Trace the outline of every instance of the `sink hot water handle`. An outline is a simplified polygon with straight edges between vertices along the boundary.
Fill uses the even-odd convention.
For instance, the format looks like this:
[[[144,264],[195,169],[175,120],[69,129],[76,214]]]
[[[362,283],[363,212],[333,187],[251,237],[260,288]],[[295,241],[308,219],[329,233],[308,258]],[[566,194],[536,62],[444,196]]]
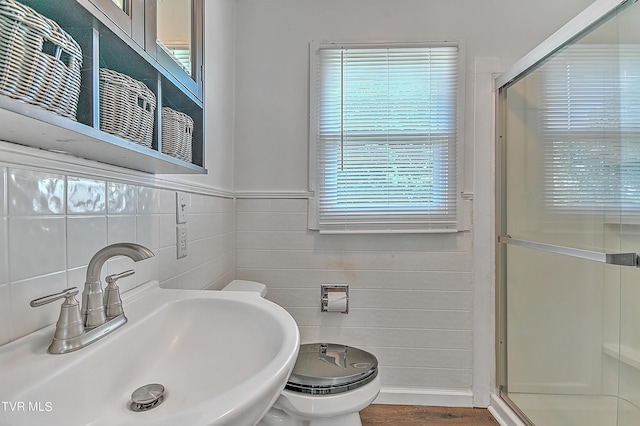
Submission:
[[[79,302],[74,298],[79,292],[78,287],[71,287],[54,294],[35,299],[30,302],[30,307],[39,307],[53,302],[63,298],[66,298],[61,307],[60,314],[57,322],[54,336],[54,340],[59,340],[64,341],[82,335],[84,331],[83,323],[80,311]]]

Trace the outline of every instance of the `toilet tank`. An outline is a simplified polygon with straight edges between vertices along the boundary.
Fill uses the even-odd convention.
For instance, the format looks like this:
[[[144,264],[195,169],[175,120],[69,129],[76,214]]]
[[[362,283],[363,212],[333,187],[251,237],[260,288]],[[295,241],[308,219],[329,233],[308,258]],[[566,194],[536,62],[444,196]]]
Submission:
[[[258,294],[262,297],[266,297],[267,290],[266,285],[258,282],[253,281],[241,280],[233,280],[226,286],[221,291],[240,291],[253,292]]]

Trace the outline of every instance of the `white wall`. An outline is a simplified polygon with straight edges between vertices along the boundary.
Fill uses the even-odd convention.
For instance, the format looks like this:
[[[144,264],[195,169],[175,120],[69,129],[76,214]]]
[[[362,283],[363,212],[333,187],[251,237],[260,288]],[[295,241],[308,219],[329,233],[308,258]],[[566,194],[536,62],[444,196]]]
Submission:
[[[472,107],[474,59],[480,57],[495,57],[501,59],[505,67],[526,53],[589,4],[593,0],[569,0],[565,1],[487,0],[479,1],[457,0],[238,0],[237,4],[235,182],[236,191],[299,191],[307,188],[308,43],[312,40],[365,41],[439,40],[449,38],[466,40],[467,56],[467,89],[466,128],[471,129],[474,118]],[[466,132],[472,162],[472,133]]]
[[[383,391],[377,402],[487,406],[494,366],[492,356],[493,222],[493,158],[491,73],[506,68],[587,6],[592,0],[551,1],[375,0],[237,0],[236,67],[235,189],[237,194],[237,278],[260,280],[269,285],[268,297],[286,307],[299,324],[303,342],[322,340],[361,346],[379,356]],[[352,41],[442,40],[446,38],[466,41],[465,170],[465,191],[475,194],[472,232],[455,235],[319,235],[306,229],[308,186],[308,45],[311,40]],[[321,283],[349,283],[351,290],[352,311],[348,315],[319,313],[319,296]]]
[[[35,310],[29,306],[29,300],[73,286],[82,287],[85,280],[86,266],[93,254],[107,244],[124,241],[141,243],[154,251],[155,257],[136,264],[125,258],[116,259],[103,268],[103,275],[133,268],[138,273],[119,282],[125,291],[149,280],[159,280],[163,286],[183,288],[220,288],[233,278],[235,250],[233,184],[233,94],[235,1],[231,0],[206,1],[205,55],[208,59],[205,78],[206,114],[206,159],[207,175],[150,175],[0,141],[0,345],[6,343],[56,321],[59,309],[57,302]],[[175,196],[177,189],[188,194],[188,257],[176,259]]]

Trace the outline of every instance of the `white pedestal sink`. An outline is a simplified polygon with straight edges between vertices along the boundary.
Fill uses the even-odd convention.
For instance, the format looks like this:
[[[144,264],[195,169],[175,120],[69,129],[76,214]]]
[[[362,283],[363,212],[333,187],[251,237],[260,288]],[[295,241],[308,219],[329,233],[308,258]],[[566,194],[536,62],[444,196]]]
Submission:
[[[0,425],[90,425],[94,426],[145,425],[189,426],[210,425],[250,426],[255,424],[273,403],[283,388],[295,363],[299,346],[298,328],[292,317],[282,308],[252,293],[160,289],[157,282],[151,282],[124,295],[124,310],[129,322],[111,334],[80,350],[66,354],[50,355],[46,351],[55,330],[52,325],[0,348]],[[149,411],[135,412],[130,409],[131,394],[142,385],[159,383],[165,387],[164,401]]]

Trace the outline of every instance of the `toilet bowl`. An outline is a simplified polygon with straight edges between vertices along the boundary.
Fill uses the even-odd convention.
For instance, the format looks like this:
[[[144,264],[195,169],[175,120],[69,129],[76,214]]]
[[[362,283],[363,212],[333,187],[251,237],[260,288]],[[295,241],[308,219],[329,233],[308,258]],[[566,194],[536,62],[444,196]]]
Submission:
[[[359,412],[373,402],[380,390],[376,357],[368,352],[352,347],[337,344],[314,343],[301,345],[296,364],[286,386],[272,407],[257,425],[262,426],[361,426]]]
[[[296,363],[285,387],[271,408],[257,424],[257,426],[362,426],[359,412],[373,402],[380,392],[380,381],[378,375],[378,362],[373,354],[357,348],[339,344],[327,343],[310,343],[301,345]],[[256,291],[264,295],[266,287],[259,283],[234,281],[222,290],[245,291]]]

